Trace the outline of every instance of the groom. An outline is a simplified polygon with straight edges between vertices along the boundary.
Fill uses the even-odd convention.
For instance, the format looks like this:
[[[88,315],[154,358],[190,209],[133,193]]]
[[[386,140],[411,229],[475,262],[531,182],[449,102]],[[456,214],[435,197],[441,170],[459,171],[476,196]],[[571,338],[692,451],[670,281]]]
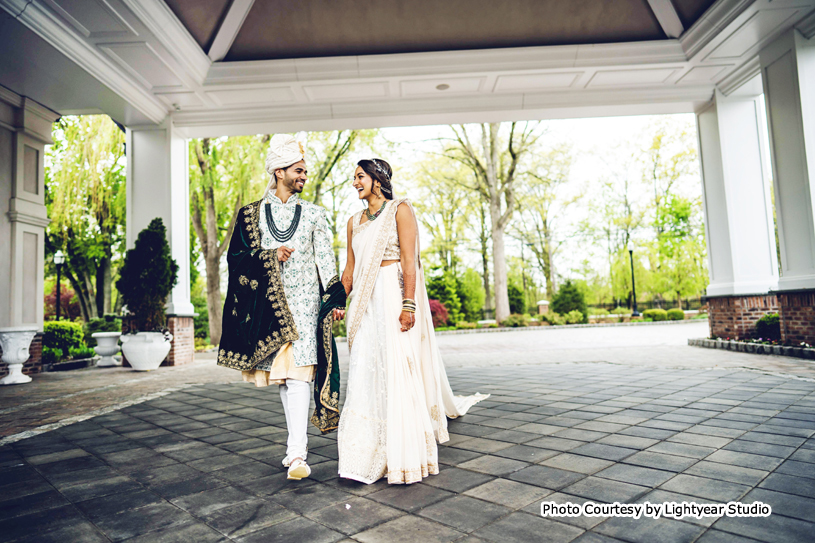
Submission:
[[[337,429],[339,417],[339,370],[336,347],[331,330],[334,318],[344,318],[345,292],[337,277],[331,236],[324,208],[299,198],[307,181],[307,171],[303,147],[290,135],[278,134],[271,139],[265,167],[271,179],[262,199],[241,209],[230,243],[227,257],[229,273],[228,287],[223,316],[223,334],[219,349],[218,364],[242,371],[243,379],[259,386],[278,385],[288,427],[287,456],[282,462],[288,469],[288,479],[300,480],[312,472],[306,462],[308,413],[312,389],[316,407],[310,420],[324,433]]]

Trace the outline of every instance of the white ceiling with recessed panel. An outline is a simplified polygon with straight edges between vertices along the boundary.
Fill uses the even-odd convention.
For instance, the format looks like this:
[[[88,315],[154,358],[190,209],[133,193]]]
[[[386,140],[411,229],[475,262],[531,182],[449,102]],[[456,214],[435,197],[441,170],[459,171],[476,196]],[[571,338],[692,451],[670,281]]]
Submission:
[[[671,2],[650,2],[661,10],[660,23],[679,38],[651,42],[576,45],[240,62],[212,61],[162,0],[0,0],[1,8],[120,97],[147,122],[159,123],[170,117],[180,132],[190,137],[288,131],[448,123],[692,111],[710,100],[716,87],[728,94],[759,73],[757,55],[760,49],[793,26],[810,39],[815,33],[815,0],[719,0],[690,28],[684,29],[670,10]],[[213,46],[224,54],[253,1],[234,1]]]

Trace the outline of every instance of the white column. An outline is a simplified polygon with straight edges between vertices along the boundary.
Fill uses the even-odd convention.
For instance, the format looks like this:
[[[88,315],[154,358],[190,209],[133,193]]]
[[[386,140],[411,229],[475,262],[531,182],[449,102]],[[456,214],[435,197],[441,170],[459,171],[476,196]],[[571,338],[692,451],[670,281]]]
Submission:
[[[778,289],[782,291],[815,288],[815,192],[812,185],[815,180],[815,39],[806,40],[797,30],[792,29],[760,52],[760,57],[773,161],[773,172],[776,212],[781,253],[781,276]]]
[[[758,96],[737,92],[728,98],[717,90],[712,104],[696,114],[703,182],[703,196],[709,265],[710,283],[707,289],[707,296],[718,296],[765,293],[777,287],[778,271],[769,186],[766,176],[769,169],[763,143],[765,131],[763,107]]]
[[[49,223],[45,202],[44,173],[44,147],[51,142],[51,124],[58,118],[57,114],[31,100],[0,87],[0,284],[5,286],[0,291],[0,328],[15,327],[30,327],[36,330],[43,329],[44,273],[44,242],[45,228]]]
[[[175,132],[171,117],[160,125],[147,127],[128,127],[127,132],[127,226],[126,235],[128,248],[132,248],[139,233],[156,217],[160,217],[165,225],[172,256],[179,266],[178,281],[168,300],[166,312],[170,315],[189,316],[195,312],[190,300],[189,278],[190,274],[189,247],[189,190],[187,141]]]

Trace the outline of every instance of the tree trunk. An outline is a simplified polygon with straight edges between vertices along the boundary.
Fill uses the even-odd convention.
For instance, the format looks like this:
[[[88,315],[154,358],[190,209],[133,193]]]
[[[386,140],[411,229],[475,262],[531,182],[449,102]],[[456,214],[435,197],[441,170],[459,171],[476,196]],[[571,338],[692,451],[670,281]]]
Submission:
[[[480,226],[479,239],[481,247],[481,252],[483,272],[483,283],[485,291],[485,309],[490,311],[493,307],[493,300],[490,286],[489,269],[489,237],[486,226],[486,215],[482,204],[480,207]]]
[[[97,314],[101,317],[107,314],[111,313],[111,307],[112,293],[111,289],[112,281],[112,271],[111,260],[107,256],[101,258],[96,272],[96,283],[95,302]]]
[[[63,268],[62,272],[68,279],[76,295],[80,305],[80,310],[84,321],[89,321],[92,317],[93,306],[87,296],[83,295],[83,290],[80,282],[72,272],[69,266],[65,265]]]
[[[544,246],[543,257],[544,263],[543,270],[545,278],[546,288],[547,295],[550,301],[554,295],[555,286],[554,282],[552,262],[552,252],[551,233],[547,228],[544,232]]]
[[[209,252],[205,257],[206,271],[208,321],[210,338],[209,343],[217,346],[220,342],[222,331],[222,315],[223,303],[221,299],[220,282],[220,263],[219,252],[217,250]]]
[[[499,323],[505,320],[510,314],[508,295],[508,282],[506,264],[504,234],[504,230],[497,221],[493,221],[491,234],[493,253],[493,269],[495,300],[495,318]],[[493,217],[499,216],[500,212],[496,209]]]

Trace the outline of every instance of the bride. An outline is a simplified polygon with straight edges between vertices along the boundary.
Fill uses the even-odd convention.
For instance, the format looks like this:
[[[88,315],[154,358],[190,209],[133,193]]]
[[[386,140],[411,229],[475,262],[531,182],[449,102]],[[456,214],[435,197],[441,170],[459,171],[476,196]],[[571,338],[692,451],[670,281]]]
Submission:
[[[360,160],[354,176],[353,186],[367,203],[366,209],[355,214],[348,222],[347,264],[341,280],[350,298],[347,322],[350,362],[346,400],[338,423],[339,476],[371,484],[386,475],[389,483],[413,483],[439,471],[437,443],[448,441],[447,418],[463,416],[473,404],[489,396],[480,394],[464,397],[453,396],[435,339],[423,272],[419,258],[418,227],[414,211],[407,199],[394,200],[390,165],[382,159]]]

